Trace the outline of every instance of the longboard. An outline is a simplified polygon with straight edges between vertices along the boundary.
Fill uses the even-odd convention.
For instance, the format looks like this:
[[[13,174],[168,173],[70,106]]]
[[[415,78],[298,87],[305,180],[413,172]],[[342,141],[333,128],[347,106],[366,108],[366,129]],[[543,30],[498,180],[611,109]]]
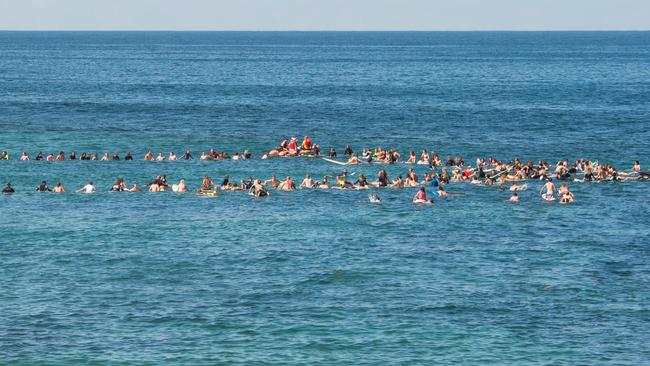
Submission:
[[[345,162],[342,162],[327,158],[321,158],[324,160],[328,162],[329,162],[340,165],[349,165]]]

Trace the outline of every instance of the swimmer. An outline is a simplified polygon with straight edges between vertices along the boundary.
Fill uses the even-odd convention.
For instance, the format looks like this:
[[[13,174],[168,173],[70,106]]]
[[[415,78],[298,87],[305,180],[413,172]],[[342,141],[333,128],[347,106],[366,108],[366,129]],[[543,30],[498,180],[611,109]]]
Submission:
[[[383,169],[378,172],[378,174],[377,181],[373,182],[373,186],[378,187],[388,187],[390,183],[390,181],[387,172]]]
[[[181,179],[176,187],[172,187],[173,189],[173,191],[181,193],[188,192],[184,179]]]
[[[6,151],[2,151],[0,154],[0,160],[9,160],[9,155]]]
[[[390,186],[392,188],[404,188],[404,182],[401,175],[399,175],[392,183]]]
[[[426,192],[424,187],[421,187],[415,195],[413,196],[412,201],[415,204],[430,204],[434,203],[433,199],[429,200],[427,199]]]
[[[177,161],[178,159],[178,158],[173,151],[169,153],[167,161],[168,160],[173,161]]]
[[[361,162],[355,153],[352,153],[350,157],[346,163],[348,165],[357,165],[361,163]]]
[[[527,184],[520,185],[514,184],[508,189],[511,191],[523,191],[528,189],[528,188]]]
[[[64,193],[65,191],[64,187],[63,186],[60,182],[57,182],[55,186],[52,190],[53,193]]]
[[[380,198],[377,194],[370,194],[368,197],[370,203],[381,204],[382,202]]]
[[[551,178],[547,178],[547,182],[543,185],[540,191],[540,192],[545,200],[555,200],[554,193],[556,189],[556,187],[553,183]],[[544,190],[546,190],[545,194]]]
[[[318,184],[318,188],[321,189],[330,189],[331,187],[329,183],[329,181],[327,176],[325,176],[322,181]]]
[[[361,173],[356,181],[355,180],[354,186],[358,189],[367,189],[369,188],[369,184],[364,174],[362,173]]]
[[[213,184],[213,182],[209,176],[205,175],[202,181],[202,182],[201,186],[198,191],[201,192],[206,192],[212,190]],[[215,189],[216,191],[216,186]]]
[[[347,156],[351,156],[355,153],[354,152],[349,144],[346,144],[344,150],[344,155]]]
[[[289,157],[290,156],[294,156],[297,154],[298,150],[297,139],[294,137],[292,137],[287,147]]]
[[[560,196],[562,196],[570,191],[569,190],[567,183],[563,183],[558,190],[558,195]]]
[[[415,171],[411,168],[409,168],[404,185],[406,187],[416,187],[419,185],[417,173],[416,175]]]
[[[295,183],[291,178],[290,176],[287,176],[285,180],[279,184],[278,189],[285,191],[292,191],[296,189],[296,187]]]
[[[418,165],[429,165],[430,163],[430,158],[428,153],[427,150],[423,150],[421,154],[420,158],[417,162]]]
[[[563,204],[573,203],[574,201],[574,197],[573,193],[569,191],[570,192],[566,192],[560,199],[560,203]]]
[[[36,189],[37,192],[51,192],[51,191],[47,185],[46,181],[43,180],[40,184]]]
[[[443,186],[439,186],[437,190],[435,192],[438,196],[439,197],[443,198],[446,197],[457,197],[464,196],[464,194],[455,194],[446,192],[446,191]]]
[[[340,189],[355,189],[354,185],[350,182],[345,179],[344,176],[339,176],[336,176],[336,181],[338,185],[337,187],[333,187],[333,188]]]
[[[142,191],[141,187],[136,184],[135,183],[131,189],[129,189],[129,192],[142,192]]]
[[[506,201],[508,202],[519,202],[519,198],[518,193],[514,192],[511,197]]]
[[[4,194],[8,194],[15,193],[15,191],[11,185],[10,181],[9,183],[8,181],[5,186],[2,190],[3,195]]]
[[[253,184],[249,191],[249,194],[253,196],[258,198],[260,197],[264,197],[269,196],[269,192],[268,191],[260,181],[260,180],[256,179]]]
[[[154,182],[153,182],[149,185],[148,192],[160,192],[164,191],[164,188],[159,184],[158,180],[154,180]]]
[[[572,192],[571,193],[567,184],[562,184],[559,190],[558,189],[558,194],[560,197],[560,203],[563,204],[573,203],[574,201],[574,196]]]
[[[119,154],[116,152],[115,152],[112,157],[113,162],[114,161],[117,161],[121,160]]]
[[[106,152],[105,152],[100,160],[101,161],[110,161],[111,159],[108,153]]]
[[[128,189],[122,178],[120,178],[116,180],[116,181],[111,187],[109,190],[109,191],[116,192],[121,192],[128,191]]]
[[[271,179],[264,181],[263,185],[267,185],[274,189],[277,189],[279,186],[281,182],[279,181],[275,175],[274,174],[271,178]]]
[[[307,154],[311,153],[312,146],[312,142],[309,136],[305,135],[300,147],[301,151],[301,154]]]
[[[92,193],[96,192],[96,187],[94,186],[92,181],[88,181],[86,185],[83,187],[75,191],[78,192],[88,193]]]
[[[162,152],[159,152],[159,153],[155,160],[158,161],[164,161],[165,159],[165,158]]]
[[[23,152],[20,158],[21,161],[29,161],[30,159],[29,154],[27,152]]]
[[[417,160],[416,159],[416,155],[415,151],[411,151],[408,159],[405,163],[408,164],[415,164]]]
[[[229,180],[229,176],[227,175],[225,175],[220,187],[221,187],[222,190],[224,190],[228,188],[230,182]]]
[[[312,188],[314,188],[314,184],[313,180],[309,174],[306,174],[305,177],[300,185],[301,190],[302,189],[307,188],[307,189]]]

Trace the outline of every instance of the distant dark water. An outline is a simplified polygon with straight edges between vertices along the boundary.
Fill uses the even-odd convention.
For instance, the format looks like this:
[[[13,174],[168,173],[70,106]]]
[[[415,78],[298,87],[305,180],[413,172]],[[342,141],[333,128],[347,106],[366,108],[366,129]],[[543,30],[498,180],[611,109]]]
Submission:
[[[635,159],[650,165],[650,32],[326,33],[0,32],[0,150],[9,150],[13,160],[0,162],[0,180],[11,180],[20,193],[0,198],[0,363],[56,363],[299,364],[644,364],[649,363],[650,284],[648,183],[572,184],[578,200],[573,206],[542,204],[534,181],[518,206],[501,202],[509,195],[490,188],[458,184],[447,188],[467,195],[442,201],[432,207],[416,208],[407,203],[413,191],[380,191],[384,206],[366,205],[367,192],[301,191],[257,201],[238,192],[204,200],[191,195],[151,194],[42,195],[31,192],[40,180],[62,181],[70,191],[92,178],[104,191],[119,176],[142,185],[160,173],[197,187],[203,174],[235,178],[337,173],[337,167],[316,159],[258,161],[258,157],[285,136],[310,135],[325,148],[393,146],[402,151],[432,149],[444,156],[462,154],[467,162],[483,156],[529,160],[586,157],[628,168]],[[212,147],[232,151],[251,149],[256,159],[242,162],[141,162],[144,152],[192,149],[195,155]],[[19,152],[104,151],[134,152],[135,162],[19,162]],[[374,178],[379,166],[353,168]],[[404,165],[387,168],[392,176],[406,173]]]

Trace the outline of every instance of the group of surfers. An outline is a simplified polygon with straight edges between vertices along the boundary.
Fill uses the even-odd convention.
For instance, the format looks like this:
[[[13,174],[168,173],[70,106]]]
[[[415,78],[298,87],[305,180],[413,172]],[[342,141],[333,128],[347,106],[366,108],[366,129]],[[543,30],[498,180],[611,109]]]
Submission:
[[[564,181],[586,182],[591,181],[618,181],[650,179],[650,172],[642,171],[639,161],[635,161],[630,170],[620,170],[611,165],[585,159],[579,159],[571,163],[567,159],[551,164],[544,160],[523,162],[518,157],[507,163],[492,157],[487,159],[479,158],[474,166],[466,164],[461,156],[447,156],[444,160],[438,153],[422,150],[419,155],[412,150],[404,164],[426,165],[435,173],[439,168],[438,179],[445,183],[452,181],[468,181],[473,184],[482,184],[491,185],[496,183],[517,182],[533,179],[545,180],[549,178]],[[343,165],[357,165],[369,163],[378,163],[393,164],[401,162],[401,154],[393,148],[386,149],[379,147],[364,150],[358,155],[349,145],[345,145],[343,154],[346,158],[345,162],[330,160],[337,157],[336,149],[330,148],[328,161]],[[262,159],[278,156],[320,156],[320,149],[309,136],[305,136],[299,145],[297,138],[283,139],[278,146],[263,155]],[[73,150],[67,156],[63,150],[56,154],[49,153],[44,155],[39,151],[34,160],[58,161],[65,160],[134,160],[132,153],[128,151],[123,158],[117,153],[112,154],[106,153],[100,156],[96,153],[83,152],[79,157]],[[199,160],[221,160],[225,159],[240,160],[250,159],[253,155],[248,149],[231,155],[224,151],[219,152],[213,149],[201,153]],[[161,161],[190,160],[194,158],[188,149],[179,156],[172,151],[165,155],[161,152],[155,155],[149,150],[144,157],[144,161]],[[3,150],[0,154],[0,160],[9,160],[9,154]],[[24,151],[19,160],[31,160],[30,155]],[[405,186],[415,186],[406,177]]]
[[[76,160],[110,161],[122,160],[134,160],[130,151],[126,153],[122,159],[118,153],[110,154],[106,152],[101,156],[97,153],[83,152],[78,156],[76,152],[72,151],[66,156],[65,152],[61,151],[56,154],[50,153],[44,154],[40,151],[34,156],[33,160],[40,161],[53,161]],[[23,151],[19,159],[20,160],[25,162],[33,159],[27,151]],[[2,151],[4,158],[1,160],[9,160],[9,155]]]
[[[257,197],[269,196],[271,189],[286,191],[293,191],[297,189],[319,189],[364,190],[372,187],[381,188],[419,188],[412,201],[418,203],[428,204],[433,203],[433,199],[428,199],[425,187],[430,187],[438,198],[464,195],[449,193],[444,189],[443,184],[449,183],[449,179],[442,173],[432,173],[426,172],[420,177],[413,168],[409,168],[404,179],[401,174],[392,180],[385,169],[379,170],[376,180],[370,182],[363,173],[354,178],[354,173],[350,174],[346,169],[334,176],[326,175],[321,180],[317,180],[307,173],[299,184],[288,175],[282,181],[274,175],[269,179],[265,180],[256,179],[249,177],[238,182],[232,181],[227,174],[219,184],[215,183],[210,176],[204,176],[199,188],[195,190],[196,195],[215,196],[220,191],[248,191],[250,195]],[[115,181],[108,191],[117,192],[159,192],[170,191],[182,193],[191,192],[183,178],[176,184],[170,184],[166,176],[162,175],[156,177],[144,187],[135,184],[129,187],[121,177]],[[556,192],[561,203],[570,203],[574,201],[574,195],[569,190],[568,185],[564,182],[558,190],[549,176],[542,187],[540,194],[544,200],[554,201]],[[61,193],[66,191],[61,182],[57,182],[54,187],[50,188],[45,180],[36,187],[36,192],[48,192]],[[508,201],[515,202],[519,201],[519,196],[516,192],[528,189],[527,184],[520,184],[514,183],[508,187],[513,194]],[[75,192],[92,193],[99,191],[90,180]],[[11,193],[16,192],[8,181],[1,193]],[[499,190],[505,190],[504,184],[499,184]]]
[[[310,137],[307,134],[299,145],[298,141],[296,137],[286,138],[281,141],[276,148],[270,150],[262,155],[262,159],[267,159],[271,157],[284,157],[307,156],[320,156],[320,148],[318,144],[313,143]]]
[[[131,161],[135,159],[129,150],[122,158],[118,152],[111,154],[105,151],[101,156],[97,153],[83,152],[79,155],[73,150],[68,154],[62,151],[56,154],[51,153],[43,154],[40,150],[33,158],[27,151],[23,151],[19,160],[24,161],[34,160],[39,161],[54,161],[77,160],[102,161],[118,161],[122,160]],[[252,157],[251,153],[247,148],[243,153],[235,152],[232,156],[224,151],[218,152],[212,149],[208,152],[202,152],[200,156],[200,160],[222,160],[226,159],[239,160],[244,160]],[[177,155],[172,151],[167,154],[160,152],[155,155],[150,151],[144,154],[143,160],[148,161],[167,161],[190,160],[194,159],[190,151],[186,149],[181,156]],[[0,160],[10,160],[9,155],[5,150],[0,153]]]

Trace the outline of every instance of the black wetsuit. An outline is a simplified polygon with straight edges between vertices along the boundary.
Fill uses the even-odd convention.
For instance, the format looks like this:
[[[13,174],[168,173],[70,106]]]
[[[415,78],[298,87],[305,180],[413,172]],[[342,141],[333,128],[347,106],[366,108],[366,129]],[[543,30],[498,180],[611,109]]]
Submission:
[[[36,189],[37,192],[47,192],[51,191],[48,187],[47,185],[41,184]]]

